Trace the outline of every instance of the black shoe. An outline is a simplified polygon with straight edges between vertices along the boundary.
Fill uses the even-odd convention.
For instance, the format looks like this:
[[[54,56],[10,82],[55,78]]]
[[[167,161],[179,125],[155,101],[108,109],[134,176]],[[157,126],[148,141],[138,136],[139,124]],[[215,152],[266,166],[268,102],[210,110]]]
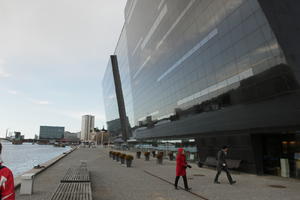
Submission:
[[[230,184],[232,185],[236,183],[236,181],[231,181]]]
[[[214,184],[220,184],[220,182],[218,181],[214,181]]]
[[[192,188],[185,188],[186,191],[191,191]]]

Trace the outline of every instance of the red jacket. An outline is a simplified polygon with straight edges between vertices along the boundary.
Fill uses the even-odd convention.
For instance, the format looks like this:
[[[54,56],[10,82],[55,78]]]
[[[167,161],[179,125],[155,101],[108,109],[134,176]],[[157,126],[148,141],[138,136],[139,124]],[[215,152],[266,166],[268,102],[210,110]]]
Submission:
[[[0,199],[3,200],[15,200],[14,182],[13,174],[12,174],[11,170],[4,166],[1,166],[0,164]]]
[[[178,152],[176,159],[176,176],[185,176],[186,174],[186,168],[187,164],[185,155],[183,153],[182,155],[183,149],[184,148],[180,148],[179,147]]]

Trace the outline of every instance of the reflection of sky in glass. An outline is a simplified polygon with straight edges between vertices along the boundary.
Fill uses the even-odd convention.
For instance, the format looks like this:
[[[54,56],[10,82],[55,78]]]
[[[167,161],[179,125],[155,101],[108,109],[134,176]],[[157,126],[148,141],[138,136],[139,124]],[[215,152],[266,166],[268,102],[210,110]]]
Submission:
[[[13,145],[10,143],[2,141],[3,148],[2,153],[2,158],[4,162],[4,165],[11,169],[15,177],[31,169],[35,166],[46,162],[60,155],[69,150],[70,150],[70,147],[61,148],[59,147],[55,147],[51,145],[36,145],[38,144],[33,145],[30,143],[25,143],[22,145]]]
[[[200,1],[191,0],[187,1],[176,1],[176,3],[169,1],[164,1],[160,4],[154,1],[145,2],[141,1],[136,2],[136,8],[130,11],[130,20],[126,23],[115,51],[119,60],[120,71],[126,107],[131,124],[137,125],[139,121],[143,120],[148,116],[152,116],[152,119],[160,119],[171,116],[176,108],[185,109],[223,94],[240,86],[240,81],[256,75],[278,64],[286,62],[273,32],[257,0],[250,1],[246,0],[227,1],[223,0]],[[108,104],[109,116],[115,111],[112,100],[107,100]]]
[[[122,84],[122,88],[127,117],[128,117],[130,125],[134,124],[134,118],[132,94],[131,86],[130,71],[128,62],[127,39],[126,33],[124,28],[119,39],[115,53],[117,55],[118,61],[119,71]],[[106,119],[108,122],[119,118],[118,106],[116,97],[114,81],[113,77],[112,68],[110,60],[109,61],[107,67],[102,84],[103,90],[104,101],[106,114]]]

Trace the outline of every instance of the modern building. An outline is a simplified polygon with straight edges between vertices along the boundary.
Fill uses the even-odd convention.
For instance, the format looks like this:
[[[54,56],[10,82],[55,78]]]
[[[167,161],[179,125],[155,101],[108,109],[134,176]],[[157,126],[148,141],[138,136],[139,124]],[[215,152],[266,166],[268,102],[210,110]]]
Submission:
[[[94,130],[95,117],[91,115],[85,115],[83,116],[82,117],[81,135],[81,140],[84,141],[89,141],[89,137],[90,133]]]
[[[184,0],[128,0],[125,10],[125,22],[115,52],[118,58],[125,105],[130,126],[135,130],[133,134],[139,140],[181,139],[183,141],[194,141],[192,145],[196,145],[199,159],[203,161],[209,156],[215,156],[218,149],[225,144],[230,145],[229,159],[242,160],[240,170],[260,174],[278,174],[279,170],[288,169],[288,176],[300,177],[299,161],[300,157],[300,96],[299,87],[300,75],[299,16],[300,4],[293,0],[279,1],[255,0]],[[104,99],[108,124],[119,118],[115,96],[115,87],[111,70],[111,63],[109,62],[103,80]]]
[[[80,138],[79,138],[77,133],[73,133],[68,131],[65,131],[64,134],[64,139],[68,141],[80,141]]]
[[[39,137],[40,140],[56,140],[63,139],[64,137],[65,128],[64,127],[50,126],[40,126],[40,130]]]

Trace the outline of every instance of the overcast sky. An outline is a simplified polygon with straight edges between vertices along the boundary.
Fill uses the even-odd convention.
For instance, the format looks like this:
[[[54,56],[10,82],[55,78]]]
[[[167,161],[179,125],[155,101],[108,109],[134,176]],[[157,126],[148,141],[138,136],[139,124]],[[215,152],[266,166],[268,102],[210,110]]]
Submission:
[[[20,131],[28,138],[38,134],[40,125],[65,126],[68,131],[80,131],[81,123],[81,116],[85,114],[92,114],[96,116],[96,126],[101,127],[105,122],[101,83],[104,71],[108,61],[109,55],[113,53],[124,22],[124,11],[126,0],[0,0],[0,137],[4,137],[7,127],[11,131]]]

